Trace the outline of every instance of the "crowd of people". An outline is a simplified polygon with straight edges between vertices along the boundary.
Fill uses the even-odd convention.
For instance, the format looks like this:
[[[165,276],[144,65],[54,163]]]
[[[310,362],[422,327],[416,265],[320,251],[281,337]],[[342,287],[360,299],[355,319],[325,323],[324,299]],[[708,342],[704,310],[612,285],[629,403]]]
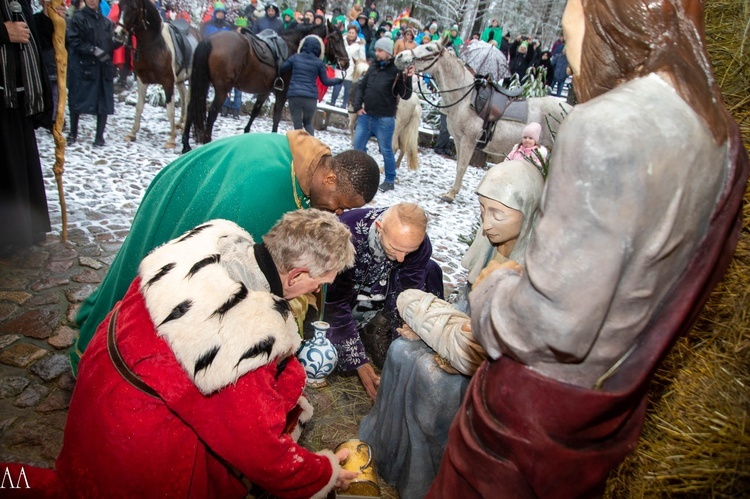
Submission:
[[[677,0],[655,0],[662,9],[645,8],[645,0],[569,1],[563,17],[564,35],[546,52],[530,37],[509,38],[495,20],[475,38],[507,52],[509,67],[520,76],[536,64],[550,68],[558,95],[564,82],[558,66],[580,78],[579,98],[588,104],[572,111],[560,128],[552,156],[540,143],[541,124],[529,123],[505,161],[489,168],[477,188],[481,225],[462,262],[468,273],[466,289],[455,305],[444,301],[442,271],[433,259],[428,214],[409,201],[382,208],[365,207],[378,193],[394,189],[395,169],[391,144],[397,101],[411,96],[413,68],[396,69],[393,55],[416,44],[448,39],[457,51],[463,43],[454,24],[444,34],[432,20],[419,31],[412,20],[382,18],[374,1],[333,18],[345,33],[354,64],[369,64],[351,98],[358,118],[352,149],[336,155],[314,135],[309,122],[318,95],[313,82],[350,90],[341,74],[329,78],[321,58],[322,40],[309,36],[280,69],[293,72],[289,93],[294,129],[286,134],[244,134],[213,141],[165,165],[146,191],[128,235],[102,283],[78,310],[79,336],[71,358],[77,378],[62,449],[54,471],[25,466],[24,473],[50,496],[159,495],[242,497],[259,489],[277,497],[324,497],[334,489],[345,489],[359,474],[341,468],[349,452],[311,451],[296,444],[303,424],[314,416],[304,393],[305,373],[295,355],[305,334],[308,294],[319,294],[341,373],[356,372],[375,405],[360,426],[360,437],[373,445],[379,470],[406,497],[600,496],[609,471],[632,449],[643,421],[648,381],[676,337],[687,329],[729,260],[749,170],[737,126],[724,109],[702,45],[700,9],[680,11]],[[34,127],[48,124],[52,101],[41,53],[51,28],[49,16],[32,14],[29,0],[21,0],[21,12],[0,0],[0,57],[4,64],[0,118],[3,146],[2,216],[10,228],[1,232],[3,251],[17,251],[43,239],[49,225]],[[68,45],[77,89],[70,95],[70,142],[76,142],[79,114],[97,115],[96,145],[102,145],[107,115],[113,113],[113,25],[95,0],[85,0],[68,23]],[[234,13],[217,1],[203,25],[204,37],[223,30],[280,31],[299,23],[327,22],[322,12],[299,13],[256,1]],[[600,61],[625,58],[640,50],[646,64],[601,66]],[[385,180],[365,146],[375,136],[385,165]],[[650,46],[637,37],[645,27],[654,28]],[[646,48],[672,56],[645,58]]]

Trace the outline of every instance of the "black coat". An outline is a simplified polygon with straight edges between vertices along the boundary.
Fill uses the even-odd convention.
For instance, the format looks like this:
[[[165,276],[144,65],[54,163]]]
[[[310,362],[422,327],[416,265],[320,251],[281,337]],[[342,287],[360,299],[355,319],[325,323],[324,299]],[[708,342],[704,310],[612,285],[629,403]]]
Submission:
[[[517,73],[521,81],[526,76],[526,72],[533,59],[535,50],[531,44],[528,45],[526,54],[518,53],[518,47],[520,46],[520,42],[516,41],[511,45],[510,50],[511,57],[509,63],[509,70],[512,75]]]
[[[113,39],[114,24],[98,11],[85,7],[76,12],[68,25],[67,34],[67,45],[69,56],[68,81],[68,102],[71,113],[84,114],[114,114],[114,86],[113,81],[115,73],[112,57],[115,46]],[[109,56],[104,62],[93,55],[96,47],[100,48]]]
[[[357,87],[353,99],[353,103],[355,112],[364,107],[367,114],[377,117],[395,117],[398,103],[398,98],[409,99],[412,93],[412,83],[411,78],[404,78],[402,73],[395,65],[392,58],[384,63],[373,61]]]

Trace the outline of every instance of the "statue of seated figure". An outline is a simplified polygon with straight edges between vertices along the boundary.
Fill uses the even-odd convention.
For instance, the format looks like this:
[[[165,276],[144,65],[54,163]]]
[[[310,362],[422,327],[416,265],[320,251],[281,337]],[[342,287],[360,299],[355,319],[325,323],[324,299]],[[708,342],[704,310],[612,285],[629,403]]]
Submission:
[[[387,354],[375,405],[359,426],[359,438],[371,444],[380,474],[388,482],[397,486],[400,497],[423,497],[437,473],[447,440],[451,422],[462,401],[470,377],[486,357],[483,349],[473,339],[466,300],[459,300],[458,308],[424,291],[414,289],[401,292],[396,304],[406,324],[402,331],[402,337],[394,341]],[[526,161],[515,160],[498,164],[488,171],[476,190],[480,201],[482,222],[475,239],[461,263],[469,270],[466,294],[477,281],[483,268],[493,261],[516,267],[523,264],[525,251],[543,188],[543,177],[534,165]]]

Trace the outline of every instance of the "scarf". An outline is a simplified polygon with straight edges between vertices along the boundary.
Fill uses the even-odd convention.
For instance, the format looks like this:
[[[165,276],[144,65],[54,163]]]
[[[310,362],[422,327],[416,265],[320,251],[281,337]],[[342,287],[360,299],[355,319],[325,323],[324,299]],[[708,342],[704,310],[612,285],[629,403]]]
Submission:
[[[2,97],[5,108],[19,109],[18,98],[18,89],[25,91],[24,108],[25,117],[41,113],[44,109],[42,75],[39,64],[40,59],[38,47],[33,35],[34,31],[32,29],[29,42],[20,46],[18,50],[20,55],[22,82],[23,88],[19,87],[16,77],[17,72],[16,68],[17,60],[12,53],[8,53],[9,45],[0,45],[0,64],[3,80]],[[10,0],[0,0],[0,7],[4,19],[13,20],[10,8]],[[29,21],[26,17],[26,11],[20,13],[21,20],[30,25]]]

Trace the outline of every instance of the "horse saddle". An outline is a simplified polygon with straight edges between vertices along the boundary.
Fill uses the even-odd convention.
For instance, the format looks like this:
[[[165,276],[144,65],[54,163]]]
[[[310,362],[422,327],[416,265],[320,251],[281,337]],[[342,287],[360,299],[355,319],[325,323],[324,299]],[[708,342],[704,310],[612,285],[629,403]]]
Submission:
[[[482,150],[491,142],[497,121],[501,119],[526,123],[528,115],[528,102],[522,97],[523,89],[509,90],[494,82],[488,74],[487,76],[475,76],[475,96],[473,106],[478,116],[484,121],[482,133],[477,140],[477,148]]]
[[[487,122],[495,122],[501,119],[521,122],[526,124],[528,115],[528,102],[522,97],[523,89],[509,90],[501,86],[487,77],[480,76],[475,79],[475,91],[474,108],[480,118]]]
[[[176,19],[168,22],[169,30],[174,47],[175,61],[178,69],[177,73],[182,71],[191,67],[193,53],[199,42],[194,35],[190,33],[190,25],[185,19]]]
[[[288,47],[284,39],[279,36],[276,32],[270,29],[264,30],[257,34],[244,28],[240,31],[248,38],[252,47],[258,58],[262,63],[275,68],[279,68],[284,61],[288,58]]]

